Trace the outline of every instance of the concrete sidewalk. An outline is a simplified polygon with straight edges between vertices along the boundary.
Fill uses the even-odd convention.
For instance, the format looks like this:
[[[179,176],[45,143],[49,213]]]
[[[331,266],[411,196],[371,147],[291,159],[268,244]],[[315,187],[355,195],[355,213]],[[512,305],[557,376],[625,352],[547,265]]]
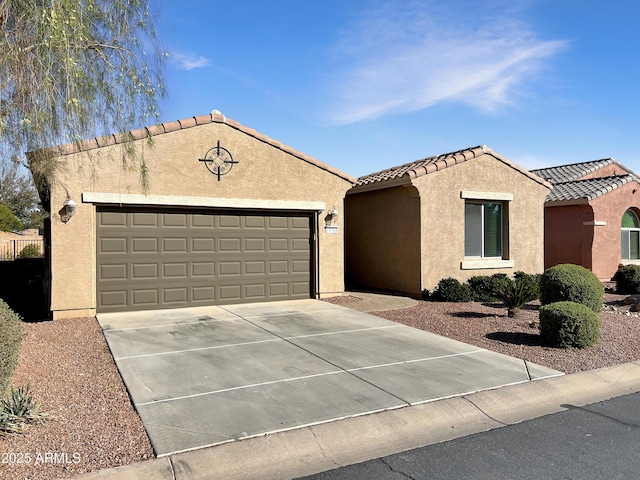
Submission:
[[[214,447],[176,454],[131,465],[87,474],[77,478],[85,480],[104,479],[194,480],[199,479],[288,479],[304,476],[339,467],[516,423],[572,408],[640,391],[640,361],[587,372],[550,378],[402,408],[238,441]]]

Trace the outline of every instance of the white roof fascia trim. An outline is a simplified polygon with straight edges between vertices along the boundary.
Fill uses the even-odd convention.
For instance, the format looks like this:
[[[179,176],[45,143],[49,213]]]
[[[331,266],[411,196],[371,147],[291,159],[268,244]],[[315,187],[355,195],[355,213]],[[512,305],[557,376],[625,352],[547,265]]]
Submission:
[[[271,210],[277,210],[322,211],[326,210],[326,203],[317,201],[270,200],[259,199],[218,198],[160,195],[127,194],[92,192],[82,192],[82,203],[130,205],[168,206],[191,207],[202,207],[248,209]]]
[[[513,201],[514,197],[514,193],[496,192],[490,192],[468,191],[461,191],[460,195],[462,199],[492,200],[509,201]]]

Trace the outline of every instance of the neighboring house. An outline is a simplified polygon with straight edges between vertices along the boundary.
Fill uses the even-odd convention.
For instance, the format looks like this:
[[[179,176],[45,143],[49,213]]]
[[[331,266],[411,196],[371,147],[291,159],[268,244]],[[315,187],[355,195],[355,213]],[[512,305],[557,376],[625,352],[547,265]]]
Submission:
[[[472,276],[521,271],[536,273],[543,271],[543,205],[552,185],[483,145],[472,148],[425,159],[361,177],[347,195],[345,202],[347,286],[351,288],[369,288],[420,295],[423,289],[433,289],[442,278],[451,277],[464,281]]]
[[[545,205],[545,268],[562,263],[574,263],[589,269],[600,279],[609,280],[615,273],[620,263],[640,263],[640,184],[635,173],[612,159],[592,161],[535,170],[531,171],[553,184],[553,189],[547,197]]]
[[[344,292],[343,202],[346,191],[356,182],[354,178],[225,117],[220,112],[132,131],[136,153],[144,159],[150,182],[149,192],[142,191],[140,173],[123,167],[122,135],[113,135],[55,149],[54,154],[58,168],[55,179],[47,179],[39,194],[51,216],[46,229],[50,307],[53,318],[75,317],[104,312],[155,309],[317,297]],[[148,134],[153,136],[153,147],[147,143]]]

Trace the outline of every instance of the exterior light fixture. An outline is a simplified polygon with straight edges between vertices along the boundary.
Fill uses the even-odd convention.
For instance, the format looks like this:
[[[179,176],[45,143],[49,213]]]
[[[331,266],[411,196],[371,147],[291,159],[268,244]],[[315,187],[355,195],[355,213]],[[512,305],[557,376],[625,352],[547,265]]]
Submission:
[[[332,234],[337,234],[339,230],[337,223],[339,215],[336,206],[333,206],[331,210],[329,210],[325,218],[324,217],[325,223],[325,233]]]
[[[58,212],[60,215],[61,221],[66,224],[71,218],[75,213],[76,208],[77,204],[72,198],[70,194],[67,194],[67,198],[63,205],[62,209]]]
[[[338,212],[335,205],[334,205],[329,213],[332,223],[336,223],[338,219]]]

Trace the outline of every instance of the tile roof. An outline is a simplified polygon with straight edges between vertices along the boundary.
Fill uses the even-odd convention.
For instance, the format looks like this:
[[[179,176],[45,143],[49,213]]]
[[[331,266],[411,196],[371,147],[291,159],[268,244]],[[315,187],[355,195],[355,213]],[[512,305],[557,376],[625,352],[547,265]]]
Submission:
[[[577,180],[606,166],[616,162],[610,158],[609,159],[605,159],[558,166],[533,170],[530,171],[536,174],[553,184],[568,182]]]
[[[359,177],[357,180],[356,187],[374,184],[378,182],[384,182],[396,179],[405,178],[409,180],[465,162],[485,154],[488,154],[499,160],[535,181],[551,189],[551,186],[541,177],[534,174],[498,154],[484,144],[466,149],[427,158],[387,169],[382,171]]]
[[[584,180],[578,180],[555,184],[553,189],[546,198],[546,202],[574,201],[584,199],[590,201],[633,181],[638,179],[631,173],[626,175],[618,175],[606,177],[591,178]]]
[[[133,130],[123,134],[116,134],[85,140],[77,143],[67,144],[50,149],[55,156],[62,156],[122,143],[131,140],[137,140],[211,123],[223,123],[256,139],[291,155],[310,164],[320,168],[352,183],[356,183],[356,178],[341,171],[327,164],[296,150],[254,130],[226,117],[220,111],[215,110],[209,114],[197,116]]]

